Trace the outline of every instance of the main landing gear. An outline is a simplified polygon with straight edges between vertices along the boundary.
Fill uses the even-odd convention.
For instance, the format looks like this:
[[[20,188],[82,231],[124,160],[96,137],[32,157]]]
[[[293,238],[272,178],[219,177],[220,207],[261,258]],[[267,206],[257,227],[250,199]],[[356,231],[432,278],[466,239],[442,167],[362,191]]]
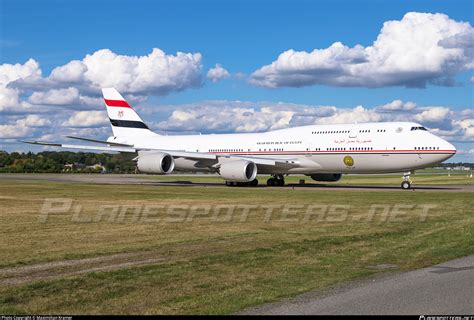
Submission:
[[[284,186],[285,182],[284,180],[284,176],[280,174],[275,174],[277,175],[272,175],[272,177],[267,180],[267,185],[270,186]]]
[[[406,190],[411,188],[411,182],[410,178],[411,172],[409,171],[410,172],[405,172],[403,175],[403,180],[401,184],[401,188]]]
[[[256,179],[253,180],[249,182],[241,182],[229,181],[225,181],[226,186],[251,186],[253,187],[258,186],[259,181]]]

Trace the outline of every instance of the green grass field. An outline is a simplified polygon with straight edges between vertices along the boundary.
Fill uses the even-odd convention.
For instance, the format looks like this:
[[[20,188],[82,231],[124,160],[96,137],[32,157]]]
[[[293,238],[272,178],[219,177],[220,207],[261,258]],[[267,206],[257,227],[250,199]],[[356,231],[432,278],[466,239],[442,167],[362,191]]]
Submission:
[[[0,253],[0,314],[56,313],[125,314],[204,314],[233,313],[252,306],[292,296],[315,289],[321,289],[384,272],[398,272],[431,265],[454,258],[474,253],[474,204],[472,193],[464,192],[324,190],[293,190],[289,188],[244,188],[113,185],[19,181],[4,181],[0,180]],[[46,198],[72,199],[73,212],[51,213],[46,222],[40,222],[40,212]],[[399,185],[400,176],[355,177],[345,177],[355,184],[390,184],[392,179]],[[98,212],[117,205],[131,206],[121,220],[112,220],[109,215],[98,216]],[[17,267],[32,268],[45,263],[59,263],[57,267],[43,271],[38,268],[30,275],[21,268],[12,273],[7,271]],[[447,177],[414,175],[420,184],[441,184]],[[226,209],[236,205],[236,210],[229,220],[215,214],[217,206]],[[463,175],[444,183],[472,184],[471,180]],[[181,215],[169,215],[168,208],[180,205]],[[143,208],[148,206],[157,209],[144,220]],[[373,267],[382,264],[396,265],[395,269],[389,271]],[[376,211],[371,220],[371,208],[383,207],[389,211]],[[242,205],[251,205],[246,220]],[[420,207],[433,206],[425,217]],[[309,206],[317,211],[318,215],[308,215]],[[275,207],[269,216],[267,204]],[[196,180],[217,178],[196,176]],[[15,278],[22,278],[24,282],[15,283]],[[78,213],[74,222],[73,211]]]

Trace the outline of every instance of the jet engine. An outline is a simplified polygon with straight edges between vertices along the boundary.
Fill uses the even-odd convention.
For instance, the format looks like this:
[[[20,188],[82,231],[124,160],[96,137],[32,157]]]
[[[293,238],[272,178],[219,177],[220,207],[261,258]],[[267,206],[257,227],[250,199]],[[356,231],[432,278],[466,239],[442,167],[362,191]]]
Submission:
[[[342,176],[342,174],[338,173],[322,173],[318,174],[312,174],[311,177],[313,180],[323,182],[335,182],[340,180]]]
[[[244,160],[237,160],[235,161],[231,161],[222,163],[220,167],[219,172],[222,178],[228,181],[241,182],[249,182],[255,179],[257,174],[257,168],[256,164],[250,161]]]
[[[172,156],[166,153],[158,152],[160,153],[149,153],[145,155],[139,156],[137,163],[137,167],[139,171],[143,173],[158,174],[168,174],[172,172],[175,166],[174,160]]]

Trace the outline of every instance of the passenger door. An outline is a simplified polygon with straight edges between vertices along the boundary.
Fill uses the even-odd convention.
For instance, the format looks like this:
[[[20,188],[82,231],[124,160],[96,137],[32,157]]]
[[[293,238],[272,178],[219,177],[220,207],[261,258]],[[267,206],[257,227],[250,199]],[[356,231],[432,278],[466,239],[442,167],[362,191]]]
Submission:
[[[360,130],[356,127],[352,129],[349,134],[349,138],[357,138],[358,130]]]

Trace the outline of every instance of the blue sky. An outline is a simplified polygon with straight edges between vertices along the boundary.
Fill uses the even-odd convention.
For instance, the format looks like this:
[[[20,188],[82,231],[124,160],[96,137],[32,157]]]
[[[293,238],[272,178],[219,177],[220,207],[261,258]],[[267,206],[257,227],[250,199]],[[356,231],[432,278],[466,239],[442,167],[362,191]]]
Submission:
[[[0,9],[1,39],[0,64],[6,65],[25,64],[30,57],[39,64],[43,78],[47,78],[55,67],[66,65],[73,60],[81,60],[101,49],[108,49],[117,55],[132,56],[148,56],[153,48],[158,48],[170,56],[177,52],[200,53],[201,82],[195,79],[185,82],[180,88],[164,92],[148,88],[141,92],[131,90],[127,93],[141,96],[136,102],[154,111],[149,117],[158,129],[174,127],[169,122],[178,119],[171,114],[176,110],[203,109],[203,101],[241,101],[254,103],[256,113],[264,106],[281,103],[294,104],[304,110],[309,106],[334,106],[339,109],[350,109],[361,105],[368,109],[373,109],[398,100],[416,103],[418,113],[423,112],[425,107],[440,106],[459,113],[473,108],[472,66],[440,70],[448,73],[452,72],[450,85],[435,85],[432,80],[439,81],[440,75],[434,76],[423,86],[407,87],[402,80],[388,81],[375,85],[353,85],[353,81],[340,85],[324,80],[325,73],[317,73],[317,77],[302,86],[289,83],[279,73],[277,82],[271,82],[268,73],[263,74],[264,82],[249,81],[259,69],[278,60],[279,55],[288,50],[311,53],[314,49],[325,49],[339,41],[349,49],[359,45],[365,48],[373,45],[386,21],[401,21],[408,12],[444,14],[457,23],[465,22],[473,24],[473,1],[185,1],[42,1],[2,0]],[[44,104],[55,110],[62,108],[76,112],[92,109],[82,104],[33,103],[35,99],[27,98],[35,91],[60,89],[62,85],[39,88],[36,83],[34,87],[30,86],[17,87],[19,100],[31,103],[35,106]],[[471,136],[453,138],[466,153],[455,156],[460,160],[472,158],[469,152],[473,148]],[[217,62],[230,74],[214,83],[205,75]],[[12,113],[10,107],[10,112],[3,112],[1,125],[8,126],[17,125],[21,117]],[[50,125],[58,127],[56,131],[49,131],[50,136],[67,131],[63,119],[55,121],[49,117]],[[5,150],[20,148],[10,133],[0,144]],[[451,115],[458,121],[474,118],[470,113]],[[41,125],[37,125],[26,136],[39,138]],[[91,128],[70,126],[69,130],[98,130],[94,123]],[[472,50],[464,49],[472,61]],[[231,107],[220,103],[219,108]],[[442,129],[444,125],[432,122]],[[284,74],[295,71],[290,68]],[[197,131],[206,131],[196,126]],[[9,82],[8,87],[16,87]],[[293,121],[288,124],[299,124]]]

